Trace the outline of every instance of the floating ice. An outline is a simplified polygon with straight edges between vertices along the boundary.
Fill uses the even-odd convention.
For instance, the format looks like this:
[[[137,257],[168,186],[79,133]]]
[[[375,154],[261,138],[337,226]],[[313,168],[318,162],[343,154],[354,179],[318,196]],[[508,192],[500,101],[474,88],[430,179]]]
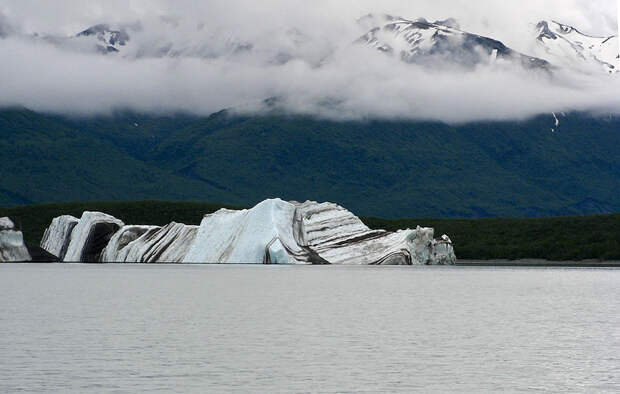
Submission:
[[[311,249],[323,259],[332,264],[387,265],[426,264],[440,264],[433,257],[433,229],[419,227],[414,230],[406,230],[395,232],[389,232],[381,230],[371,230],[349,211],[335,204],[327,203],[306,202],[297,205],[296,220],[298,227],[297,233],[300,244]],[[453,258],[452,265],[457,260]]]
[[[164,227],[148,226],[126,226],[114,235],[102,255],[101,262],[156,263],[181,263],[193,242],[199,226],[190,226],[174,222]]]
[[[80,220],[70,215],[64,215],[53,219],[51,225],[46,230],[40,244],[41,248],[42,248],[62,261],[64,258],[68,248],[71,237],[71,233]]]
[[[278,264],[290,264],[311,263],[312,259],[306,250],[296,243],[293,233],[293,225],[295,214],[295,205],[278,199],[263,201],[250,210],[235,211],[223,209],[213,214],[205,216],[193,244],[184,260],[185,263],[195,263]]]
[[[369,229],[360,219],[344,208],[332,203],[320,203],[309,201],[302,203],[271,199],[262,202],[250,209],[237,211],[225,209],[206,215],[199,226],[172,223],[164,227],[150,226],[124,226],[120,220],[101,213],[85,212],[72,232],[68,227],[78,219],[67,217],[54,219],[41,244],[50,245],[49,250],[59,250],[71,238],[64,261],[148,263],[277,264],[331,264],[372,265],[455,264],[456,259],[450,238],[446,236],[435,240],[433,228],[420,228],[393,232]]]
[[[5,262],[26,262],[32,259],[25,244],[22,232],[16,230],[13,221],[6,217],[0,218],[0,263]]]
[[[98,212],[84,212],[78,223],[71,233],[70,242],[63,260],[69,262],[97,262],[103,249],[106,247],[112,235],[118,231],[125,223],[109,215]]]
[[[1,219],[0,217],[0,230],[13,230],[15,227],[13,222],[10,218],[6,217],[2,217]]]

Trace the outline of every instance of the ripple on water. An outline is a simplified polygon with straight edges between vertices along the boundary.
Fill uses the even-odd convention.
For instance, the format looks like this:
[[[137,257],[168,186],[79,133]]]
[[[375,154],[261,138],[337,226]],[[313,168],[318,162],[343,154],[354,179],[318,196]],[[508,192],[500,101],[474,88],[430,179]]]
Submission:
[[[534,390],[593,392],[620,392],[620,269],[438,268],[412,267],[335,267],[51,265],[0,265],[0,392],[202,391],[221,392],[478,392]]]

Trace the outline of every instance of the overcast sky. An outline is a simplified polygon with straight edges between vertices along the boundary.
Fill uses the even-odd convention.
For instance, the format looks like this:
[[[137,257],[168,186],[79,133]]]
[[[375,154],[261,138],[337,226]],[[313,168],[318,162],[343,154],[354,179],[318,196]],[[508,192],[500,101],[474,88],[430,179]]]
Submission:
[[[429,19],[454,17],[471,27],[495,22],[510,29],[524,22],[545,18],[555,18],[579,26],[586,31],[598,34],[613,34],[617,32],[616,15],[616,0],[523,0],[517,1],[471,0],[315,0],[311,2],[304,0],[90,0],[59,0],[55,1],[35,0],[4,0],[0,6],[0,11],[13,19],[27,31],[66,34],[72,34],[90,25],[98,23],[130,22],[154,15],[161,15],[201,20],[205,23],[244,26],[249,29],[260,29],[270,26],[297,24],[322,28],[335,24],[346,24],[369,12],[385,12],[412,18],[423,16]]]
[[[22,105],[37,110],[85,114],[104,113],[114,109],[127,108],[143,111],[185,111],[206,114],[228,107],[252,109],[264,98],[276,96],[284,98],[286,107],[293,111],[347,117],[398,117],[436,119],[456,122],[480,119],[524,118],[541,112],[600,109],[616,112],[620,107],[618,78],[558,75],[554,80],[518,70],[499,70],[483,67],[473,72],[431,72],[381,56],[370,56],[366,48],[353,47],[350,43],[364,33],[355,20],[368,13],[389,13],[413,19],[423,17],[431,20],[456,17],[465,30],[497,38],[516,50],[530,54],[532,44],[532,24],[541,19],[553,19],[576,26],[585,33],[600,36],[616,35],[618,31],[616,0],[532,0],[510,1],[486,0],[355,0],[253,0],[56,0],[4,0],[0,5],[0,35],[9,36],[0,40],[0,105]],[[43,40],[24,39],[30,35],[68,37],[96,23],[107,23],[113,26],[131,26],[133,45],[123,56],[88,54],[52,45]],[[215,55],[207,60],[191,56],[167,57],[140,57],[144,52],[163,45],[184,50],[191,46],[208,47]],[[253,44],[252,55],[230,58],[222,56],[230,42]],[[281,52],[293,53],[297,60],[278,65],[269,63],[270,56]],[[336,103],[334,114],[326,109],[325,102]]]

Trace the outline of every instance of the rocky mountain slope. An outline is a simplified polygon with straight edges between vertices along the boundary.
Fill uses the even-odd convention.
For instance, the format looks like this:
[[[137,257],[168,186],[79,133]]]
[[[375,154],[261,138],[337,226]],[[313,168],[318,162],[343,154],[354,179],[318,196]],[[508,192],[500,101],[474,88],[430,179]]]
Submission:
[[[480,64],[492,64],[503,61],[518,64],[528,69],[536,69],[549,70],[551,66],[546,60],[522,54],[508,47],[498,40],[464,31],[455,19],[431,22],[423,18],[413,20],[387,15],[380,18],[370,15],[359,22],[370,20],[379,24],[357,41],[385,53],[400,57],[404,62],[422,64],[434,67],[440,67],[445,64],[462,66],[472,68]]]
[[[77,38],[84,37],[92,37],[96,39],[97,43],[97,48],[101,53],[119,52],[123,46],[126,46],[129,39],[129,35],[125,29],[117,30],[112,30],[108,24],[100,24],[91,27],[81,32],[76,35]]]

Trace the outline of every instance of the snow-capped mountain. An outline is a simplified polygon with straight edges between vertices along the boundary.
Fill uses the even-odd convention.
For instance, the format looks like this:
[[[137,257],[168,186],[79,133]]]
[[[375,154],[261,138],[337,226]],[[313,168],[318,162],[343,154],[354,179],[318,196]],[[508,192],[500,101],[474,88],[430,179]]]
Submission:
[[[387,15],[380,17],[369,15],[359,21],[367,25],[369,21],[381,24],[374,27],[357,41],[385,53],[400,57],[404,62],[430,65],[434,67],[444,64],[455,64],[466,67],[473,67],[480,64],[493,64],[497,62],[515,62],[528,69],[551,70],[551,65],[546,60],[520,53],[508,47],[500,41],[462,30],[456,20],[452,19],[430,22],[423,18],[413,20]]]
[[[104,54],[119,53],[123,56],[142,58],[177,57],[214,58],[228,54],[243,52],[252,49],[252,44],[245,42],[241,42],[230,36],[217,36],[210,34],[201,34],[201,29],[187,30],[180,28],[175,24],[171,25],[164,22],[156,32],[150,31],[145,33],[148,37],[144,38],[144,27],[139,24],[126,26],[112,27],[106,24],[95,25],[79,33],[70,39],[77,40],[95,40],[97,50]],[[140,40],[134,40],[133,36],[137,36]]]
[[[543,57],[551,62],[560,66],[578,69],[590,68],[594,70],[599,69],[609,73],[619,72],[618,36],[597,37],[584,34],[574,27],[554,21],[542,20],[536,26],[537,55]]]
[[[519,48],[529,48],[522,51],[513,50],[510,43],[469,32],[453,18],[431,22],[423,18],[413,20],[385,14],[370,14],[357,20],[364,34],[356,40],[354,33],[339,44],[332,36],[302,31],[297,27],[286,30],[269,31],[260,36],[237,37],[234,31],[217,29],[211,30],[203,24],[194,25],[178,20],[165,19],[118,26],[99,23],[71,36],[38,34],[28,35],[18,33],[0,13],[0,39],[18,35],[23,40],[42,40],[63,50],[77,52],[94,52],[131,59],[142,58],[185,57],[203,59],[234,58],[243,63],[252,62],[260,64],[276,65],[298,60],[317,67],[349,43],[361,44],[408,63],[426,66],[435,69],[457,67],[470,69],[480,65],[520,65],[526,69],[550,72],[558,68],[590,73],[620,73],[618,36],[598,37],[585,34],[574,27],[551,20],[536,22],[531,37],[526,38],[531,44],[521,42]]]
[[[323,45],[328,46],[325,42],[318,42],[297,29],[266,33],[267,37],[255,37],[254,41],[237,36],[235,32],[219,29],[209,30],[204,25],[191,26],[175,21],[162,20],[157,24],[150,23],[115,26],[103,24],[93,26],[73,36],[54,41],[65,46],[88,48],[107,55],[117,55],[128,59],[137,58],[194,58],[199,59],[238,58],[245,62],[259,62],[271,64],[282,64],[294,59],[303,59],[315,65],[322,57],[315,54],[327,52],[323,49],[317,50],[317,46]]]
[[[126,45],[130,38],[126,30],[125,29],[115,30],[111,29],[109,25],[105,24],[100,24],[91,27],[77,34],[77,37],[94,37],[97,41],[97,49],[101,52],[105,53],[114,52],[119,52],[122,46]]]

